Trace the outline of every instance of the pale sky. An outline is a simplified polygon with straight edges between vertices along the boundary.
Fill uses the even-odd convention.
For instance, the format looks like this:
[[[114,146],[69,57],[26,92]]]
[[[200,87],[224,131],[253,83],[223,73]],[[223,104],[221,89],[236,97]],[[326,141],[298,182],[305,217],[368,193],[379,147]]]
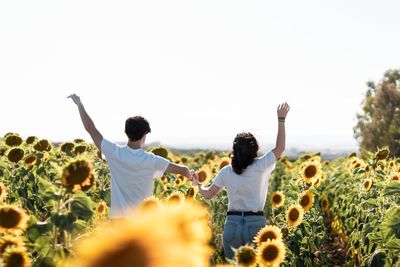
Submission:
[[[78,94],[102,135],[113,141],[125,141],[124,122],[128,116],[141,114],[150,120],[152,132],[148,137],[148,142],[159,141],[164,145],[197,147],[229,145],[238,131],[252,131],[263,144],[275,143],[277,126],[276,105],[285,100],[292,106],[287,119],[287,147],[308,148],[355,148],[357,144],[353,137],[353,128],[366,88],[365,83],[369,80],[379,81],[387,68],[400,68],[399,1],[334,0],[286,1],[183,0],[137,1],[0,1],[0,136],[10,131],[19,132],[22,136],[35,135],[55,141],[69,140],[77,137],[91,140],[82,125],[75,105],[65,97],[72,93]]]

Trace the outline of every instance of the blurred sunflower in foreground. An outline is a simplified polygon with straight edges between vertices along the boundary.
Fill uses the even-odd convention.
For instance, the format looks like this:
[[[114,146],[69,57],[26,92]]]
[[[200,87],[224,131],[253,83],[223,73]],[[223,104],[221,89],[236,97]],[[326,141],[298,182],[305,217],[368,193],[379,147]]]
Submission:
[[[208,244],[211,237],[211,231],[208,224],[208,214],[206,208],[193,202],[186,202],[181,204],[173,203],[149,209],[139,209],[125,220],[114,222],[107,226],[97,229],[94,236],[80,241],[75,247],[75,257],[70,259],[65,266],[70,267],[106,267],[113,266],[117,267],[140,266],[157,267],[161,266],[166,267],[186,266],[193,267],[209,266],[209,261],[212,251]]]

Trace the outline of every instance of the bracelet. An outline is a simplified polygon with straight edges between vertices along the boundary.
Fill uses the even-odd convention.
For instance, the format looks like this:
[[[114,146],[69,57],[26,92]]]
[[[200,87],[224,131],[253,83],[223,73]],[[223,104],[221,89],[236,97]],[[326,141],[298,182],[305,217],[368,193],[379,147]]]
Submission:
[[[285,117],[278,117],[278,121],[281,122],[285,122]]]

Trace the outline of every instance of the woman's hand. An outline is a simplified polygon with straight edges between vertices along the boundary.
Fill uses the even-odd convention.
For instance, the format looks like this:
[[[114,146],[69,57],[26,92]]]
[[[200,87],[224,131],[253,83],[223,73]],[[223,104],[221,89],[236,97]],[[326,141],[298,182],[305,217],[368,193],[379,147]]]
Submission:
[[[277,106],[277,112],[278,118],[286,118],[287,115],[290,109],[290,107],[286,102],[281,104]]]

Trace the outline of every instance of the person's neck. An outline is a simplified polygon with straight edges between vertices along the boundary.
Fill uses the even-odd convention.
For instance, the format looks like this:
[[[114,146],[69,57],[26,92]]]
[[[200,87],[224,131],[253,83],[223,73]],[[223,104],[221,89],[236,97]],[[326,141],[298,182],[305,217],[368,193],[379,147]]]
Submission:
[[[127,146],[131,148],[132,149],[140,149],[142,148],[142,144],[141,144],[140,140],[138,141],[128,141],[128,142]]]

